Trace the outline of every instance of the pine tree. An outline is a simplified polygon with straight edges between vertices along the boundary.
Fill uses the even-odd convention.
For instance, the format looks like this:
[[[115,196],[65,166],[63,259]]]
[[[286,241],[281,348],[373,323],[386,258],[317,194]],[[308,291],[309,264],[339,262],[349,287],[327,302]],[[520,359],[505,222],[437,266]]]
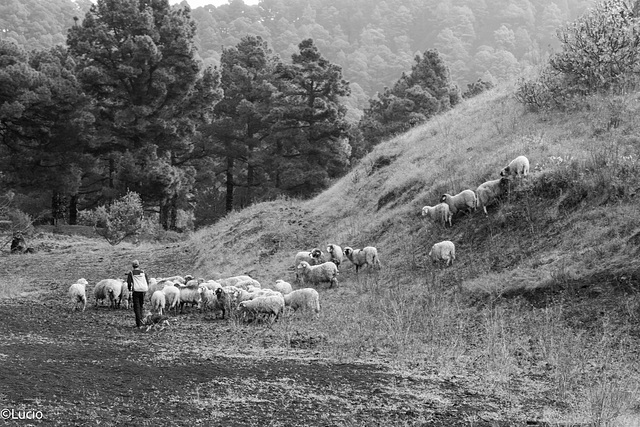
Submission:
[[[146,203],[158,203],[163,228],[174,229],[179,201],[187,196],[192,183],[185,165],[193,148],[192,137],[198,124],[206,120],[218,96],[217,83],[212,70],[201,71],[193,41],[196,29],[188,8],[172,8],[166,0],[99,0],[91,8],[82,23],[71,28],[67,42],[72,53],[79,58],[78,75],[85,89],[95,100],[97,115],[97,126],[101,136],[96,152],[102,155],[109,176],[136,176],[130,171],[122,171],[125,166],[136,169],[138,177],[136,181],[121,182],[118,191],[123,194],[127,185],[133,190],[139,191]],[[159,168],[181,182],[154,179],[155,173]],[[113,179],[111,185],[119,185]],[[122,156],[113,156],[114,151]]]

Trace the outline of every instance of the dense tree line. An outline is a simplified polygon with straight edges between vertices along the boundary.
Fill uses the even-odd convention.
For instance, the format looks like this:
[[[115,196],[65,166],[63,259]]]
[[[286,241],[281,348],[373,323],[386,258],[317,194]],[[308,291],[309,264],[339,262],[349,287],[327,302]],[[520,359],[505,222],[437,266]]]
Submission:
[[[507,77],[540,54],[539,43],[530,37],[547,8],[565,17],[581,7],[576,4],[534,6],[526,0],[519,3],[470,2],[465,4],[413,1],[262,0],[258,6],[246,6],[242,0],[232,0],[228,6],[189,9],[186,5],[169,7],[168,0],[98,0],[96,4],[58,0],[44,4],[35,0],[32,9],[9,0],[0,19],[0,185],[18,191],[25,201],[48,197],[50,220],[76,223],[78,211],[96,208],[132,190],[142,196],[147,214],[155,213],[164,229],[177,229],[196,218],[196,225],[212,222],[232,209],[280,195],[307,197],[326,187],[375,144],[456,105],[463,95],[458,83],[469,80],[466,97],[490,87],[494,77]]]
[[[349,95],[349,85],[342,77],[341,68],[325,59],[311,39],[302,40],[289,61],[283,61],[260,36],[246,35],[236,46],[223,49],[219,68],[203,67],[197,56],[194,40],[196,28],[188,8],[170,7],[167,0],[100,0],[69,30],[66,45],[27,52],[12,41],[0,40],[0,150],[1,186],[19,190],[21,194],[49,193],[52,222],[64,219],[74,224],[79,209],[87,210],[112,201],[129,190],[141,195],[148,212],[156,212],[164,229],[178,229],[181,215],[193,211],[196,204],[217,199],[225,186],[225,211],[276,195],[308,196],[327,186],[330,180],[346,172],[351,154],[345,108],[340,99]],[[203,219],[216,219],[201,210]]]

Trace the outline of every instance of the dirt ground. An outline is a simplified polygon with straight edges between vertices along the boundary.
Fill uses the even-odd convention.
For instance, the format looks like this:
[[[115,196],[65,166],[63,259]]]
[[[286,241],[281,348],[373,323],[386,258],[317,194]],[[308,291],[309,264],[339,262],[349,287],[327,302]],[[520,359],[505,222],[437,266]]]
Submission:
[[[93,307],[91,287],[87,291],[89,301],[86,312],[73,312],[67,296],[68,278],[86,277],[91,284],[126,267],[133,257],[151,261],[142,266],[160,273],[190,259],[189,249],[179,244],[169,245],[161,251],[134,249],[87,250],[79,257],[72,246],[60,243],[31,255],[0,255],[0,271],[16,277],[28,277],[34,290],[0,302],[0,410],[13,410],[10,419],[30,411],[40,411],[41,420],[5,419],[0,425],[94,425],[117,426],[137,425],[278,426],[493,426],[544,425],[527,418],[507,401],[475,390],[468,378],[435,374],[409,375],[396,372],[385,363],[344,362],[319,357],[315,347],[321,341],[306,337],[285,348],[269,327],[238,324],[193,312],[172,317],[172,326],[162,331],[142,331],[134,328],[133,310]]]

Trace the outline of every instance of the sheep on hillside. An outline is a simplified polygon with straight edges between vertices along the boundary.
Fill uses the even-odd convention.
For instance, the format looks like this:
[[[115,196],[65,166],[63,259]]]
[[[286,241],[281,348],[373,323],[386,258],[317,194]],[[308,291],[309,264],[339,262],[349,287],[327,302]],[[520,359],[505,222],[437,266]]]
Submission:
[[[326,262],[322,264],[312,266],[304,260],[298,265],[298,270],[304,283],[308,283],[316,286],[322,283],[328,282],[331,287],[338,285],[337,277],[339,273],[336,265],[332,262]]]
[[[272,285],[273,290],[277,291],[285,295],[293,291],[292,285],[284,280],[278,279],[273,286]]]
[[[485,215],[488,215],[486,207],[496,202],[497,199],[506,192],[509,179],[504,177],[499,179],[488,181],[482,184],[477,188],[476,192],[478,200],[478,208],[482,207]]]
[[[453,215],[450,210],[449,205],[445,203],[440,203],[435,206],[424,206],[422,209],[422,216],[427,216],[434,221],[441,223],[445,228],[448,221],[450,228],[452,225],[452,219]]]
[[[100,280],[95,286],[93,290],[95,301],[94,307],[98,307],[98,300],[102,306],[102,302],[107,298],[106,289],[106,280]]]
[[[311,265],[315,265],[319,264],[322,258],[322,252],[319,248],[315,248],[310,251],[303,251],[299,252],[295,255],[294,262],[294,267],[297,267],[303,260]]]
[[[279,293],[276,295],[262,296],[251,300],[239,302],[238,311],[241,318],[249,321],[266,319],[272,322],[276,320],[283,311],[285,304],[283,296]]]
[[[463,212],[464,211],[470,212],[476,210],[477,206],[477,198],[475,193],[471,190],[467,189],[453,196],[445,193],[441,197],[440,202],[445,203],[449,206],[450,212],[454,215],[459,211]]]
[[[434,263],[441,261],[446,261],[447,266],[451,264],[455,259],[455,246],[452,242],[447,240],[434,244],[431,249],[428,255]]]
[[[75,283],[70,286],[68,290],[68,293],[71,299],[74,304],[73,311],[74,311],[78,308],[78,304],[82,303],[83,306],[82,311],[84,312],[86,308],[86,304],[87,300],[86,295],[86,285],[88,285],[88,281],[82,277]]]
[[[511,161],[508,166],[502,169],[499,176],[508,177],[506,176],[526,177],[529,172],[530,166],[528,158],[524,156],[519,156]]]
[[[334,244],[329,244],[327,247],[327,252],[329,255],[329,259],[326,261],[331,261],[339,267],[343,259],[343,252],[342,248],[338,245]]]
[[[368,265],[371,269],[375,267],[380,268],[381,264],[379,258],[377,248],[372,246],[368,246],[362,249],[353,249],[350,247],[345,247],[344,252],[348,259],[352,262],[356,269],[356,274],[362,266]]]
[[[151,297],[151,303],[152,311],[161,315],[162,315],[165,308],[166,302],[165,295],[162,290],[156,290]]]
[[[262,287],[258,281],[247,275],[239,275],[225,278],[218,279],[215,281],[223,287],[228,286],[233,286],[245,289],[250,285],[258,287]]]
[[[295,311],[301,310],[302,311],[309,311],[314,313],[317,317],[320,311],[319,294],[314,288],[303,288],[301,289],[295,290],[288,294],[284,295],[285,306],[290,308]]]
[[[232,311],[235,307],[237,303],[237,297],[241,290],[232,286],[226,286],[219,288],[215,291],[216,297],[216,302],[214,305],[214,312],[221,311],[222,313],[222,319],[224,319],[228,313],[232,313]]]

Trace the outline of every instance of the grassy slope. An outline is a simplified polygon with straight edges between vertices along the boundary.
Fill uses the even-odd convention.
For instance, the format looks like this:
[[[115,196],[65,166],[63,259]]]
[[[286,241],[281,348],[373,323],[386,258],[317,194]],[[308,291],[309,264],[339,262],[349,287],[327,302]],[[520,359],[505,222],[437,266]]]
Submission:
[[[589,99],[589,108],[580,112],[528,113],[514,100],[512,87],[504,86],[465,102],[460,107],[377,147],[346,176],[315,198],[304,202],[285,200],[255,205],[194,234],[195,274],[206,277],[248,272],[266,284],[281,278],[293,280],[292,260],[296,251],[333,243],[356,248],[374,244],[380,250],[383,268],[379,274],[363,273],[358,279],[347,261],[341,270],[341,288],[322,291],[323,315],[314,328],[328,337],[324,355],[349,358],[371,358],[395,364],[401,369],[462,373],[475,376],[480,387],[491,387],[513,397],[515,406],[535,399],[545,420],[568,422],[614,422],[624,426],[638,423],[640,381],[637,368],[640,315],[638,252],[640,225],[636,189],[640,187],[638,154],[640,138],[636,99],[624,98]],[[514,183],[509,197],[489,209],[488,219],[480,213],[456,218],[452,230],[425,222],[419,215],[422,205],[434,205],[442,192],[454,193],[497,177],[501,168],[521,153],[531,159],[531,175],[524,183]],[[433,268],[425,257],[433,243],[447,239],[455,242],[458,256],[454,266],[444,271]],[[619,126],[607,129],[612,117],[619,118]]]

